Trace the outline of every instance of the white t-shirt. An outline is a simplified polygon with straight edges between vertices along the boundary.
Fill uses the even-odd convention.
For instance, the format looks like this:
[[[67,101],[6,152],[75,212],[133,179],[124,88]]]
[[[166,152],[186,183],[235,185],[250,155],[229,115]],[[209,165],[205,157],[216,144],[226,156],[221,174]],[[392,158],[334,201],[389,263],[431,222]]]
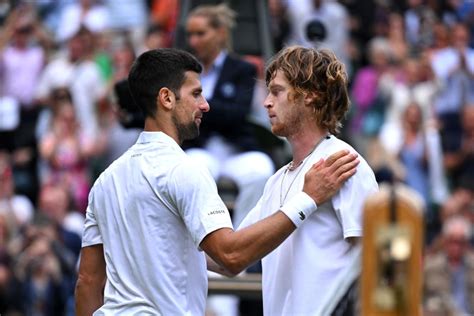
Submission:
[[[104,304],[94,315],[204,315],[207,290],[207,278],[205,254],[199,250],[199,244],[207,234],[220,228],[232,226],[228,211],[217,193],[215,182],[207,170],[190,159],[172,138],[161,132],[142,132],[134,145],[104,171],[94,185],[90,193],[82,247],[103,243],[106,263],[107,281],[105,289]]]
[[[318,210],[314,213],[291,235],[279,247],[262,259],[263,279],[262,278],[264,314],[273,316],[284,315],[321,315],[321,309],[334,297],[328,298],[326,293],[334,293],[342,274],[357,263],[353,252],[359,251],[347,241],[347,237],[358,237],[362,235],[362,211],[365,198],[379,189],[373,172],[363,158],[359,156],[360,162],[355,175],[350,178],[330,201],[318,206]],[[308,157],[308,161],[286,175],[282,186],[282,180],[286,167],[282,168],[268,180],[262,197],[256,206],[241,223],[239,229],[250,225],[270,215],[280,208],[280,196],[287,201],[303,188],[305,172],[321,158],[325,158],[342,149],[355,150],[346,143],[331,135],[330,138],[323,140],[313,153]]]

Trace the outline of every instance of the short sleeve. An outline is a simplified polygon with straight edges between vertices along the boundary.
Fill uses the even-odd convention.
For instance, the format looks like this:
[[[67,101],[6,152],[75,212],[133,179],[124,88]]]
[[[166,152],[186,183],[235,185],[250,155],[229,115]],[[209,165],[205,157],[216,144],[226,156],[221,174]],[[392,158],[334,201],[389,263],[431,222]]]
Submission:
[[[93,190],[89,197],[89,204],[86,210],[86,216],[84,225],[84,229],[82,239],[82,247],[85,247],[97,244],[102,244],[103,242],[93,208]]]
[[[344,238],[354,237],[358,237],[362,236],[362,219],[364,204],[367,197],[372,194],[378,191],[378,185],[372,171],[366,162],[363,159],[357,168],[357,172],[350,178],[345,183],[337,194],[333,197],[333,206],[342,227]]]
[[[197,248],[207,234],[224,227],[233,228],[230,216],[226,206],[218,194],[217,187],[214,180],[207,169],[189,160],[187,160],[175,167],[171,173],[169,187],[171,199],[173,199],[179,214],[183,220]]]

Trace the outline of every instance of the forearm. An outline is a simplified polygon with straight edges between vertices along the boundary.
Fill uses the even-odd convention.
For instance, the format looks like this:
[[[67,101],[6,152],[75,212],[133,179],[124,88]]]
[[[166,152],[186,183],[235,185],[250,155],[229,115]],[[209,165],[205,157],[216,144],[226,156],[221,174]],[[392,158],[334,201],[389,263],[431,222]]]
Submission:
[[[103,293],[106,280],[106,267],[103,252],[103,248],[101,244],[94,245],[82,248],[79,269],[78,279],[75,290],[75,299],[76,315],[81,316],[89,316],[100,307],[102,306],[104,302]]]
[[[75,294],[75,311],[77,316],[89,316],[103,305],[103,285],[96,282],[88,282],[80,277],[79,277],[76,285]]]
[[[234,232],[233,250],[237,255],[237,257],[241,257],[242,264],[242,270],[253,263],[263,258],[281,244],[296,228],[296,227],[286,214],[280,211],[278,211],[264,220],[238,231]]]
[[[224,270],[229,271],[231,275],[235,275],[239,273],[251,264],[262,258],[269,253],[284,241],[296,228],[292,221],[282,212],[278,211],[272,215],[250,226],[238,231],[234,231],[230,229],[222,229],[216,233],[210,234],[202,244],[202,247]]]

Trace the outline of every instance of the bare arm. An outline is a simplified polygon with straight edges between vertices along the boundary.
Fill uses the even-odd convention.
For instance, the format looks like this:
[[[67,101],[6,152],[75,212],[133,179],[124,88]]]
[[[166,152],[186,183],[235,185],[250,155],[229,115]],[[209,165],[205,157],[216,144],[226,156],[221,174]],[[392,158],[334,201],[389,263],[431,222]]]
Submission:
[[[82,248],[80,262],[78,279],[75,290],[75,300],[76,316],[89,316],[100,307],[103,305],[103,291],[106,279],[105,258],[104,260],[103,248],[102,244]]]
[[[233,277],[236,275],[231,273],[213,260],[210,256],[206,254],[207,268],[208,271],[210,271],[229,277]]]
[[[233,275],[237,274],[254,262],[260,259],[269,253],[284,241],[296,228],[292,221],[280,210],[270,216],[237,232],[229,228],[223,228],[215,231],[206,236],[199,246],[218,264]],[[348,178],[354,174],[358,163],[357,156],[346,151],[341,151],[329,157],[326,161],[319,161],[307,172],[303,189],[319,206],[334,195]]]

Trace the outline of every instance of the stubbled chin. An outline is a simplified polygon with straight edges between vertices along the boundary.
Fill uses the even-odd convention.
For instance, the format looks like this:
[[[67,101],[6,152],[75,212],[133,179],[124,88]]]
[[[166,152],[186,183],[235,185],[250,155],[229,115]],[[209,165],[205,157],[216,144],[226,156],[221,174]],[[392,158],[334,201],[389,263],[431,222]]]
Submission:
[[[271,126],[271,130],[274,135],[279,136],[285,136],[282,133],[283,131],[278,124],[272,124]]]

